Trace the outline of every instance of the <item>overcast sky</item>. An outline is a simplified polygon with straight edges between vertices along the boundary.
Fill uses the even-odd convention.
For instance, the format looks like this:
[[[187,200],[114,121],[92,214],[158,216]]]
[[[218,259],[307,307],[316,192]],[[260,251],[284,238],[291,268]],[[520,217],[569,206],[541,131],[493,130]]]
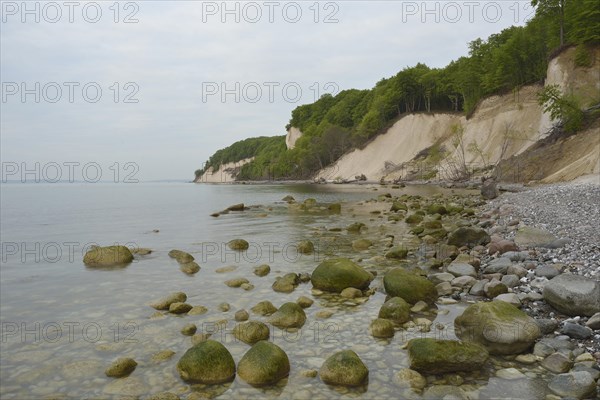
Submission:
[[[516,24],[522,25],[532,11],[528,1],[466,2],[346,1],[324,2],[250,2],[150,1],[127,2],[99,1],[95,3],[77,2],[72,7],[63,3],[28,2],[29,12],[19,2],[2,2],[1,47],[2,100],[1,107],[1,161],[30,167],[34,164],[96,163],[102,167],[103,179],[112,179],[115,161],[123,174],[127,162],[135,163],[140,180],[189,179],[215,151],[245,137],[283,135],[293,109],[322,94],[350,88],[371,88],[376,82],[420,61],[437,68],[467,53],[467,43]]]

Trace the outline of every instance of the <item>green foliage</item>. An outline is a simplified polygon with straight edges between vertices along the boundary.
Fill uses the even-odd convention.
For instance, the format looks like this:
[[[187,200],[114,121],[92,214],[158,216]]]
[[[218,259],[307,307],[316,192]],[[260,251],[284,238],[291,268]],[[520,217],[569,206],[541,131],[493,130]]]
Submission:
[[[584,117],[584,113],[579,106],[577,100],[572,96],[566,95],[562,93],[558,85],[551,85],[545,87],[540,93],[538,97],[538,102],[543,108],[544,112],[548,112],[553,120],[559,120],[563,122],[565,131],[572,133],[577,132],[582,126]]]
[[[592,67],[593,63],[592,57],[589,50],[585,44],[581,44],[577,46],[574,59],[576,66],[581,67]]]

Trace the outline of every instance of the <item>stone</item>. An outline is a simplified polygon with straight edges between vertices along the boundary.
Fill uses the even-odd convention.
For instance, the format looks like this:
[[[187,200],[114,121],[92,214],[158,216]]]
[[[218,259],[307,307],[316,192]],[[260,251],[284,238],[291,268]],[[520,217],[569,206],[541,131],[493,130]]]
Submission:
[[[487,384],[479,393],[479,399],[512,400],[551,400],[546,397],[546,391],[547,382],[542,379],[537,378],[533,379],[513,379],[508,382],[504,379],[495,377],[490,377]]]
[[[483,272],[486,274],[493,274],[495,273],[506,274],[508,269],[512,265],[512,261],[509,259],[504,257],[500,257],[492,260],[489,264],[484,267]]]
[[[379,318],[372,321],[369,327],[369,331],[371,335],[377,338],[390,338],[394,336],[394,325],[390,320],[386,319]]]
[[[393,380],[394,384],[402,388],[410,388],[414,389],[421,390],[425,388],[427,384],[426,378],[416,371],[408,368],[402,368],[399,372],[395,374]]]
[[[558,375],[553,378],[548,385],[548,388],[554,393],[564,398],[577,398],[575,399],[591,398],[595,397],[597,394],[596,384],[589,373],[584,371],[580,371],[576,372],[572,372]]]
[[[491,200],[496,198],[499,194],[496,181],[492,179],[489,179],[484,181],[481,187],[480,191],[483,198],[487,200]]]
[[[249,248],[249,244],[246,240],[242,239],[233,239],[227,243],[228,247],[233,250],[244,251],[248,249]]]
[[[361,386],[367,382],[369,371],[358,355],[353,350],[344,350],[336,353],[331,356],[324,362],[319,371],[319,376],[324,383],[332,385],[351,386]]]
[[[302,254],[310,254],[314,252],[314,245],[311,241],[307,240],[303,240],[303,241],[298,242],[297,247],[298,252]]]
[[[350,233],[354,233],[358,234],[361,233],[362,230],[366,230],[367,229],[365,224],[357,222],[350,225],[346,228],[349,234]]]
[[[437,300],[438,296],[436,289],[432,282],[423,277],[413,272],[408,271],[402,268],[395,268],[385,273],[383,281],[385,290],[387,294],[393,297],[400,297],[410,304],[414,304],[419,301],[423,301],[429,304],[433,304]]]
[[[515,361],[516,361],[523,364],[530,365],[534,364],[538,361],[538,357],[536,355],[532,354],[522,354],[517,356],[516,355]]]
[[[236,370],[235,363],[231,354],[221,343],[209,339],[189,348],[177,363],[177,369],[181,377],[185,381],[196,382],[206,384],[217,384],[231,381],[234,379]]]
[[[478,296],[484,296],[485,294],[485,285],[489,282],[487,279],[483,279],[478,281],[474,283],[469,292],[471,295]]]
[[[582,276],[569,274],[561,274],[552,279],[544,285],[543,295],[545,301],[557,310],[569,316],[591,316],[600,311],[600,283],[591,279]]]
[[[390,209],[391,212],[404,211],[408,211],[408,207],[407,207],[406,203],[398,201],[394,201]]]
[[[437,273],[429,275],[428,278],[434,285],[436,285],[443,282],[451,282],[455,277],[454,275],[447,272],[443,272],[441,273]]]
[[[593,332],[589,327],[584,326],[574,323],[566,322],[560,332],[572,338],[579,339],[587,339],[592,336]]]
[[[548,279],[552,279],[560,274],[560,270],[555,267],[556,266],[550,265],[541,265],[535,268],[535,275],[539,277],[544,277]]]
[[[490,242],[490,237],[484,230],[479,228],[465,227],[461,227],[450,233],[447,240],[447,244],[452,245],[459,247],[466,246],[473,247],[477,245],[485,245]]]
[[[269,301],[262,301],[257,304],[253,307],[251,309],[252,312],[263,316],[267,316],[272,314],[276,312],[277,308]]]
[[[516,379],[522,379],[526,378],[526,376],[516,368],[506,368],[496,371],[496,376],[503,379],[513,380]]]
[[[135,369],[137,365],[138,365],[136,361],[131,358],[119,358],[110,365],[105,371],[106,376],[110,377],[119,378],[127,376],[131,374]]]
[[[180,264],[180,270],[185,273],[189,275],[192,275],[200,271],[200,267],[195,261],[191,261],[186,263]]]
[[[518,229],[514,240],[516,244],[520,247],[542,247],[553,242],[557,239],[554,235],[547,231],[542,229],[525,226],[519,229]]]
[[[425,400],[469,400],[469,398],[463,389],[452,385],[436,385],[426,388],[422,398]]]
[[[287,354],[278,346],[270,342],[264,340],[256,343],[247,351],[238,363],[238,376],[251,385],[257,386],[273,385],[283,378],[289,375],[290,369],[290,363]]]
[[[197,326],[195,324],[191,323],[190,324],[186,324],[181,330],[182,335],[191,336],[195,334],[197,330]]]
[[[461,276],[456,278],[455,278],[451,281],[451,285],[455,287],[462,288],[469,288],[473,286],[477,280],[473,277],[469,276]]]
[[[440,340],[429,338],[421,338],[419,339],[413,339],[408,342],[408,351],[410,362],[410,368],[422,373],[429,374],[440,374],[452,372],[481,370],[489,356],[488,352],[484,347],[479,344],[470,342],[463,342],[448,340]]]
[[[169,312],[175,314],[183,314],[189,312],[192,308],[193,307],[189,304],[180,302],[175,302],[177,303],[172,303],[169,307]]]
[[[244,278],[235,278],[225,281],[225,284],[229,287],[233,288],[237,288],[241,286],[241,285],[245,283],[249,283],[248,279]]]
[[[410,320],[410,312],[411,306],[403,299],[399,297],[393,297],[384,303],[380,309],[378,316],[379,318],[388,319],[398,324],[402,324]]]
[[[239,204],[232,205],[228,207],[227,208],[228,211],[244,211],[245,207],[243,203],[239,203]]]
[[[303,326],[306,320],[306,316],[302,308],[297,304],[297,303],[289,302],[284,304],[274,313],[273,313],[269,319],[269,323],[279,328],[299,328]]]
[[[161,393],[154,394],[146,398],[146,400],[180,400],[179,396],[173,393],[169,392],[159,392]]]
[[[497,296],[493,299],[500,301],[503,301],[508,303],[516,307],[520,307],[521,306],[521,302],[519,298],[516,294],[512,293],[505,293]]]
[[[224,312],[228,312],[230,309],[230,304],[226,302],[221,302],[223,303],[219,303],[217,307],[220,311]]]
[[[174,249],[168,252],[169,257],[174,258],[178,263],[182,264],[194,261],[194,257],[190,254],[180,250]]]
[[[520,280],[518,276],[514,275],[510,274],[512,275],[504,275],[501,280],[501,283],[505,285],[509,288],[513,288],[519,285],[520,284]]]
[[[344,298],[352,299],[360,297],[364,296],[363,295],[362,291],[358,289],[351,287],[349,287],[341,291],[340,296]]]
[[[423,216],[418,214],[412,214],[405,218],[405,222],[408,224],[412,225],[421,223],[423,220]]]
[[[488,254],[493,255],[497,253],[502,255],[503,254],[512,251],[518,251],[519,249],[517,245],[513,241],[507,240],[501,240],[497,241],[492,241],[488,246]]]
[[[373,241],[366,239],[357,239],[352,242],[352,246],[354,250],[358,251],[362,251],[366,250],[373,245]]]
[[[240,323],[234,327],[233,332],[234,337],[244,342],[244,343],[252,345],[262,340],[268,340],[270,336],[270,332],[269,327],[265,324],[261,322],[257,321],[250,321],[246,322]]]
[[[176,303],[184,303],[187,299],[186,293],[180,292],[175,292],[151,304],[151,308],[152,307],[158,310],[168,310],[171,304]]]
[[[299,276],[294,273],[289,273],[281,277],[277,277],[275,282],[273,283],[272,287],[274,291],[284,293],[290,293],[295,290],[295,288],[299,283]]]
[[[246,310],[242,309],[243,310],[238,310],[234,315],[234,317],[235,321],[240,322],[247,321],[249,318],[249,314]]]
[[[508,288],[504,284],[499,281],[495,280],[492,280],[492,281],[488,283],[484,286],[484,290],[487,297],[492,299],[501,294],[508,293]]]
[[[194,306],[188,311],[188,315],[202,315],[208,312],[208,308],[204,306]]]
[[[152,355],[151,360],[156,363],[159,363],[165,361],[169,359],[175,354],[176,354],[174,351],[170,350],[162,350]]]
[[[300,296],[296,301],[297,304],[301,306],[299,307],[305,308],[309,308],[314,302],[313,300],[305,296]]]
[[[476,277],[477,273],[475,269],[472,265],[465,263],[457,262],[453,262],[447,267],[447,271],[457,277],[462,276],[467,276]]]
[[[258,266],[253,269],[254,274],[260,277],[262,277],[268,275],[270,272],[270,266],[266,264],[265,264]]]
[[[212,334],[202,333],[195,333],[191,338],[191,342],[193,346],[194,346],[209,339],[211,335]]]
[[[559,352],[555,352],[547,357],[541,362],[541,366],[550,371],[557,374],[568,372],[572,367],[574,363],[565,355]]]
[[[104,247],[96,246],[86,252],[83,259],[84,264],[89,267],[110,267],[127,265],[133,261],[133,255],[127,246],[108,246]]]
[[[407,257],[408,253],[408,249],[399,246],[391,248],[387,253],[386,251],[385,257],[389,259],[404,259]]]
[[[594,330],[600,330],[600,312],[596,312],[586,323],[586,326]]]
[[[321,290],[338,293],[347,288],[351,287],[362,290],[367,289],[374,276],[347,258],[334,258],[322,261],[313,272],[311,276],[311,280],[313,287]]]
[[[479,343],[486,347],[491,354],[519,354],[531,347],[540,335],[540,330],[534,319],[511,304],[496,300],[489,302],[481,302],[470,305],[460,316],[455,319],[454,324],[456,334],[460,339]]]
[[[451,295],[453,292],[453,288],[450,282],[443,282],[435,286],[438,296],[444,296]]]

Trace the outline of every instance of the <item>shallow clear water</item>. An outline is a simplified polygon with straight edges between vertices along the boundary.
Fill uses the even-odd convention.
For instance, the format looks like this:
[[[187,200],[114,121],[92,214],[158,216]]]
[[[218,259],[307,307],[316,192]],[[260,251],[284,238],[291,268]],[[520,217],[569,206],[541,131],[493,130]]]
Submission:
[[[137,396],[143,397],[168,390],[184,397],[194,391],[221,398],[330,398],[334,397],[397,398],[399,389],[392,383],[393,374],[408,365],[407,353],[401,347],[409,338],[425,334],[400,330],[392,340],[376,340],[368,333],[368,324],[377,314],[385,296],[381,291],[367,299],[345,300],[333,295],[312,295],[310,284],[300,284],[292,294],[275,293],[271,287],[276,277],[289,272],[312,272],[320,260],[332,253],[364,259],[363,266],[376,270],[382,267],[370,258],[382,254],[384,244],[377,241],[388,232],[401,241],[407,230],[403,223],[392,226],[358,208],[354,216],[353,203],[380,195],[370,187],[326,185],[201,185],[172,183],[168,184],[8,184],[2,186],[1,211],[2,261],[0,287],[0,317],[2,325],[0,394],[3,399],[42,398],[52,394],[75,398]],[[286,351],[291,361],[291,375],[273,388],[253,388],[238,378],[230,384],[213,386],[189,385],[181,380],[174,365],[191,344],[190,338],[179,333],[184,324],[196,323],[199,332],[214,332],[212,338],[223,342],[238,362],[249,346],[233,338],[234,313],[267,299],[277,306],[304,295],[315,300],[314,305],[306,310],[307,322],[297,333],[272,328],[272,340]],[[317,369],[332,352],[349,348],[356,350],[370,370],[368,386],[352,389],[329,387],[316,378],[303,377],[302,370]],[[125,268],[101,269],[87,268],[82,262],[83,252],[90,244],[108,245],[117,243],[153,249],[151,255],[141,256]],[[208,307],[207,314],[192,316],[159,315],[148,304],[176,290],[188,294],[188,303]],[[343,214],[291,212],[281,198],[289,193],[299,201],[312,197],[321,202],[343,202]],[[352,234],[328,231],[355,221],[365,222],[370,230],[362,236],[377,242],[372,249],[359,254],[351,249]],[[427,335],[453,339],[452,322],[465,305],[440,306],[441,313],[428,317],[446,326],[444,330],[433,330]],[[140,364],[129,377],[120,379],[106,378],[103,370],[117,357],[132,357]],[[195,276],[185,275],[167,254],[173,247],[192,253],[202,268]],[[239,202],[260,207],[215,218],[208,215]],[[252,243],[248,252],[242,254],[228,250],[224,243],[239,237]],[[298,256],[294,243],[309,238],[318,246],[315,254]],[[224,280],[245,276],[255,286],[253,290],[226,287]],[[440,190],[426,186],[384,191],[428,195]],[[262,279],[251,273],[254,266],[265,263],[271,265],[271,273]],[[152,362],[152,354],[169,349],[177,354],[162,363]],[[480,385],[487,380],[485,371],[467,378],[467,384]],[[316,314],[324,309],[335,311],[331,318],[319,319]],[[221,312],[217,306],[224,301],[230,304],[230,312]],[[236,266],[234,271],[218,274],[217,267]],[[379,277],[371,286],[382,285]],[[251,313],[251,319],[266,320]]]

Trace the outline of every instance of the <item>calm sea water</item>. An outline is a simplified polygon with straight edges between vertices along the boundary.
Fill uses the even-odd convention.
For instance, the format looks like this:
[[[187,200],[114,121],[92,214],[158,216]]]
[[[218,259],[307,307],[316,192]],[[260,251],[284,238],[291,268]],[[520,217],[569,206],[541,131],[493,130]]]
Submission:
[[[368,334],[368,323],[376,316],[385,296],[382,292],[367,299],[344,300],[336,296],[312,296],[310,284],[302,284],[291,294],[276,293],[270,288],[276,277],[289,272],[311,272],[332,247],[337,255],[358,256],[349,245],[348,234],[329,232],[332,227],[343,227],[355,220],[365,221],[371,230],[363,236],[379,241],[386,228],[374,215],[356,215],[347,209],[354,203],[380,194],[369,187],[322,185],[198,185],[185,183],[137,184],[6,184],[1,187],[1,222],[2,256],[0,287],[0,321],[2,325],[0,394],[3,399],[43,398],[52,395],[76,398],[134,396],[144,397],[167,390],[185,397],[194,390],[222,398],[329,398],[333,397],[396,398],[398,393],[391,380],[395,372],[408,365],[406,351],[400,347],[408,338],[400,333],[390,340],[377,340]],[[215,332],[212,337],[225,343],[237,362],[249,347],[228,334],[235,324],[232,314],[243,308],[248,310],[259,301],[269,300],[277,306],[303,295],[313,298],[316,303],[307,310],[307,324],[295,334],[272,328],[272,340],[288,353],[292,369],[289,378],[270,388],[253,388],[237,378],[232,384],[212,386],[189,385],[179,379],[175,364],[192,342],[179,332],[185,324],[195,323],[200,331]],[[353,389],[329,387],[316,378],[302,376],[303,370],[318,369],[329,354],[352,347],[370,368],[369,386]],[[83,252],[90,244],[109,245],[116,243],[153,249],[151,255],[139,257],[125,268],[101,269],[87,268],[82,262]],[[188,303],[206,306],[210,311],[200,316],[157,315],[148,304],[176,290],[188,293]],[[343,215],[292,213],[281,199],[289,193],[299,201],[312,197],[321,202],[343,202]],[[193,276],[184,275],[166,253],[174,248],[192,252],[202,269]],[[140,365],[125,379],[106,378],[103,371],[116,357],[133,357]],[[215,218],[208,215],[239,202],[263,206],[241,213],[232,213]],[[251,241],[251,249],[243,256],[228,250],[223,244],[236,237]],[[309,238],[319,245],[317,254],[298,256],[292,243]],[[256,287],[251,291],[225,286],[224,280],[244,276]],[[452,306],[435,320],[449,325],[462,307]],[[264,263],[270,264],[273,272],[262,279],[252,274],[252,267]],[[177,354],[163,363],[152,362],[152,354],[169,349]],[[439,190],[430,187],[415,187],[402,191],[430,195]],[[330,319],[317,319],[316,312],[329,309],[335,313]],[[376,248],[359,255],[367,260],[382,253]],[[235,266],[234,272],[216,273],[216,267]],[[221,312],[217,306],[224,301],[232,305],[229,312]],[[398,224],[396,235],[402,235],[403,224]],[[225,320],[226,329],[214,331]],[[322,243],[336,244],[326,251]],[[251,319],[266,320],[252,315]]]

